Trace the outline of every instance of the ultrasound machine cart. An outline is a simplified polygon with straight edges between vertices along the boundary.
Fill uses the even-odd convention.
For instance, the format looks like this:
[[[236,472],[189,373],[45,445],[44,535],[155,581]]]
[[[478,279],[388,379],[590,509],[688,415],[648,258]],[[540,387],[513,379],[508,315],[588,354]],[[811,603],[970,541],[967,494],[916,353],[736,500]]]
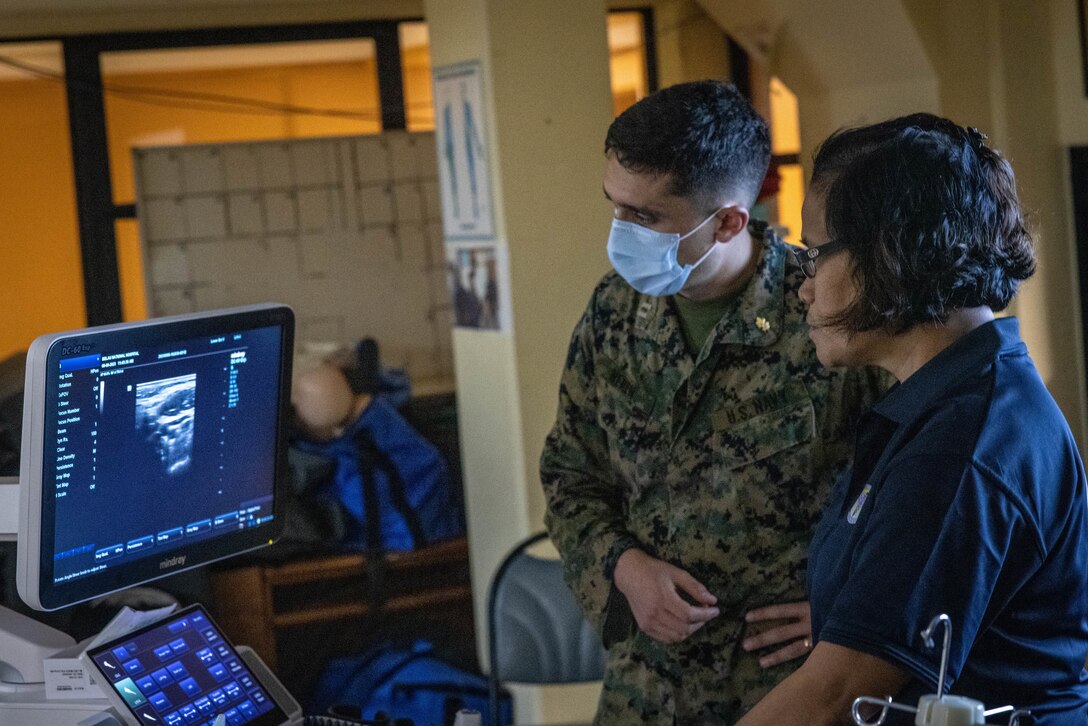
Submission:
[[[56,610],[271,544],[281,531],[295,314],[285,305],[265,304],[45,335],[35,341],[27,354],[20,480],[0,482],[0,538],[18,539],[17,582],[20,597],[34,610]],[[251,649],[207,648],[219,634],[197,606],[166,617],[106,652],[103,668],[110,674],[114,655],[137,654],[123,662],[133,677],[97,680],[111,699],[49,700],[45,695],[43,659],[75,645],[71,637],[7,608],[0,608],[0,726],[173,726],[177,724],[302,724],[301,708]],[[159,626],[205,634],[170,639],[179,651],[139,650],[144,630],[151,645]],[[187,694],[205,704],[196,690],[216,686],[215,675],[234,686],[219,705],[196,712]],[[172,680],[155,682],[149,675],[159,669]],[[99,667],[90,660],[103,646],[84,655],[88,667]],[[189,647],[200,649],[203,660],[186,652]]]

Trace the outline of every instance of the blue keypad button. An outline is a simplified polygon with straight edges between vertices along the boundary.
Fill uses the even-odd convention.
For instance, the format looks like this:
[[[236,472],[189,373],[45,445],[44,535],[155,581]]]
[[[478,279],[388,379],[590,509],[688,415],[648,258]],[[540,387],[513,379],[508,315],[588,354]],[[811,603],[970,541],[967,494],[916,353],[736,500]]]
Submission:
[[[133,659],[123,663],[123,666],[126,672],[131,676],[139,674],[144,669],[139,659]]]
[[[127,678],[113,685],[117,692],[126,702],[132,708],[136,708],[146,703],[147,699],[139,690],[131,678]]]
[[[247,700],[238,705],[238,710],[247,719],[252,719],[258,715],[257,711],[252,702]]]
[[[230,678],[230,674],[224,665],[218,662],[211,665],[208,669],[209,674],[218,682],[222,682],[227,680]]]
[[[214,706],[206,695],[196,700],[193,704],[201,714],[206,715],[213,714],[215,710]]]
[[[194,724],[201,720],[201,717],[194,705],[188,704],[179,709],[179,712],[182,716],[187,724]]]
[[[173,652],[169,646],[170,645],[164,645],[157,648],[153,651],[157,658],[161,661],[167,660],[173,657]]]
[[[256,704],[262,705],[266,702],[267,698],[261,690],[256,690],[248,694]]]
[[[113,649],[112,652],[115,658],[121,661],[127,660],[133,653],[123,646],[118,647]]]
[[[232,674],[236,674],[243,670],[241,663],[236,659],[232,659],[227,665]]]
[[[229,726],[241,726],[245,721],[244,717],[239,712],[237,709],[231,709],[225,713],[226,719]]]
[[[160,687],[163,687],[173,682],[173,679],[169,673],[164,667],[151,673],[151,676]]]
[[[210,648],[204,648],[196,652],[197,657],[206,665],[216,661],[215,655]]]
[[[253,689],[256,685],[252,677],[248,674],[243,674],[238,679],[242,686],[248,690]]]
[[[151,706],[143,706],[134,711],[137,717],[137,722],[143,726],[161,726],[165,723],[163,715],[157,712]]]
[[[225,693],[221,689],[217,689],[208,694],[208,696],[215,705],[221,707],[227,704],[229,700]]]
[[[238,698],[242,695],[241,689],[236,682],[232,681],[223,686],[223,690],[231,700]]]
[[[169,645],[172,651],[176,654],[186,651],[188,647],[184,639],[180,638],[170,642]]]
[[[157,692],[148,696],[148,700],[161,714],[171,709],[172,705],[167,696],[162,692]]]
[[[221,659],[227,659],[231,657],[232,653],[229,647],[223,644],[216,646],[216,650]]]
[[[202,634],[206,641],[210,644],[215,643],[221,640],[221,639],[214,629],[210,627],[203,629]]]
[[[176,661],[166,666],[167,670],[175,680],[180,680],[190,675],[184,665],[180,661]]]
[[[136,680],[135,683],[142,693],[149,693],[156,690],[157,686],[153,678],[149,675]]]
[[[100,664],[104,672],[108,674],[113,681],[117,681],[129,677],[121,665],[119,661],[110,656],[106,656],[100,660]]]
[[[180,726],[185,723],[183,719],[178,713],[174,712],[169,714],[164,715],[163,720],[167,726]]]
[[[201,689],[198,683],[192,678],[187,678],[178,684],[186,694],[191,697],[195,696],[200,693]]]

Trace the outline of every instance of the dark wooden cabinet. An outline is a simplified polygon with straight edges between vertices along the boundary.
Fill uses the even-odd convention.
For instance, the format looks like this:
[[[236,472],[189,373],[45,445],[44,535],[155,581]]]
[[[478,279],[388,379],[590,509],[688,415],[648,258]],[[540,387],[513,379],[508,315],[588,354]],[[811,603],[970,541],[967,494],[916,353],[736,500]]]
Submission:
[[[433,641],[438,651],[460,666],[476,669],[475,640],[467,541],[461,538],[406,552],[385,554],[378,568],[363,554],[332,554],[317,556],[296,556],[280,562],[252,562],[236,567],[231,563],[216,570],[211,579],[217,620],[233,642],[251,646],[305,705],[322,666],[331,658],[356,652],[384,641],[402,645],[418,638]],[[381,592],[373,591],[376,581]]]

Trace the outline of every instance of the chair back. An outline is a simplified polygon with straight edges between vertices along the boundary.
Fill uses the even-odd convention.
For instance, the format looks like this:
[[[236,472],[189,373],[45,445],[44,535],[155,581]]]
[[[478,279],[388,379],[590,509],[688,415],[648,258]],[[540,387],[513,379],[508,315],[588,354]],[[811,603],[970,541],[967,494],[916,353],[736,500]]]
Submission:
[[[491,693],[492,725],[498,726],[497,708],[499,687],[503,681],[544,684],[589,682],[603,678],[607,655],[596,632],[584,617],[573,595],[564,581],[561,560],[532,556],[525,550],[548,536],[541,531],[516,545],[499,566],[490,586],[488,608],[489,654],[489,684]]]

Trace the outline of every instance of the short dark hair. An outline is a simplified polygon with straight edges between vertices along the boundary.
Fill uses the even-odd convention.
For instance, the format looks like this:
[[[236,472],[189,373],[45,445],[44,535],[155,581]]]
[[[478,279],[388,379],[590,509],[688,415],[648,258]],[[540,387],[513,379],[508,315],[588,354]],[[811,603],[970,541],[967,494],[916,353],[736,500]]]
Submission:
[[[733,85],[708,80],[679,84],[657,91],[631,106],[618,116],[609,127],[605,141],[605,153],[613,152],[622,167],[637,173],[667,174],[671,177],[671,193],[688,198],[716,197],[724,191],[746,195],[749,204],[754,203],[770,162],[770,141],[766,123]]]
[[[957,309],[988,306],[997,312],[1007,307],[1021,284],[1035,272],[1034,245],[1025,225],[1012,168],[998,151],[986,145],[983,133],[930,114],[915,114],[869,126],[838,131],[823,143],[815,155],[810,193],[823,194],[826,226],[830,239],[842,241],[852,257],[852,273],[860,294],[854,303],[828,323],[851,332],[881,329],[896,334],[922,322],[944,321]]]

